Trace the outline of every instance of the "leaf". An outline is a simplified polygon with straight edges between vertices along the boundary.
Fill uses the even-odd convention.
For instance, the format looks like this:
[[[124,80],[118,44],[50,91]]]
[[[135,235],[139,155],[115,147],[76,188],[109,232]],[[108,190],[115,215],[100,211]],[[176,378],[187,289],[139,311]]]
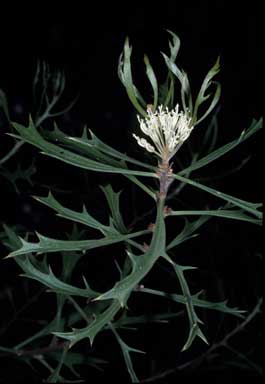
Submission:
[[[63,206],[55,199],[51,192],[49,192],[47,197],[41,197],[33,196],[36,200],[44,204],[58,212],[57,215],[64,218],[83,224],[89,227],[97,229],[104,234],[109,232],[113,232],[113,229],[108,226],[104,225],[91,216],[87,211],[84,205],[82,212],[77,212]]]
[[[158,85],[156,77],[152,67],[147,56],[145,54],[144,59],[144,60],[146,67],[146,73],[149,80],[152,86],[153,92],[153,103],[152,103],[154,110],[156,110],[158,102]]]
[[[160,106],[161,104],[166,107],[167,106],[171,109],[173,109],[174,99],[174,87],[175,81],[174,77],[171,72],[169,72],[166,80],[159,88],[159,102]]]
[[[119,310],[120,309],[120,305],[117,301],[113,301],[105,311],[96,317],[94,321],[86,327],[81,329],[74,329],[70,332],[53,332],[56,336],[70,341],[70,348],[76,343],[81,340],[88,337],[92,346],[94,339],[99,332],[104,329],[104,328],[114,317]]]
[[[107,163],[110,161],[114,164],[112,165],[120,166],[120,163],[118,162],[113,163],[113,158],[125,161],[125,162],[129,162],[142,167],[153,170],[156,168],[152,166],[139,161],[131,157],[124,154],[109,146],[102,141],[90,130],[91,139],[89,139],[83,134],[81,138],[72,137],[68,137],[68,144],[69,142],[72,148],[74,145],[78,146],[78,149],[82,149],[83,153],[89,156],[91,152],[95,151],[96,156],[101,160]]]
[[[197,306],[203,308],[208,308],[206,309],[214,310],[233,315],[237,317],[244,318],[245,310],[239,310],[237,307],[233,308],[227,306],[227,300],[219,302],[210,302],[206,300],[199,299],[201,292],[196,293],[198,294],[191,295],[191,299],[193,306]],[[144,287],[136,292],[140,292],[161,296],[181,304],[186,304],[186,299],[184,295],[174,294],[148,288]]]
[[[128,232],[123,220],[120,210],[120,197],[121,191],[117,193],[114,192],[110,184],[105,187],[101,187],[101,188],[104,193],[111,211],[112,217],[114,221],[115,227],[120,233],[126,233]]]
[[[179,174],[182,175],[186,173],[186,172],[190,172],[200,168],[211,163],[213,161],[217,159],[225,154],[234,148],[239,144],[243,142],[249,138],[255,133],[262,128],[263,123],[263,119],[262,118],[258,121],[253,120],[249,128],[241,133],[240,137],[228,143],[212,152],[208,155],[196,161],[188,167],[180,171]]]
[[[60,382],[62,381],[62,377],[60,376],[60,372],[66,358],[68,350],[68,346],[65,346],[61,352],[61,355],[56,368],[55,368],[47,379],[47,382],[50,383],[55,383],[59,381]]]
[[[207,154],[212,153],[216,145],[219,127],[218,129],[218,121],[217,117],[220,110],[220,108],[217,108],[211,119],[210,123],[209,123],[201,143],[200,144],[200,154],[205,153]]]
[[[162,55],[168,68],[177,78],[180,82],[182,85],[183,81],[183,74],[181,70],[178,67],[167,55],[162,52]]]
[[[157,199],[157,197],[156,192],[155,192],[150,188],[146,186],[147,185],[143,183],[133,175],[126,175],[126,177],[134,183],[150,196],[152,199],[156,201]]]
[[[213,77],[220,71],[220,58],[218,57],[217,61],[207,74],[201,86],[200,90],[196,99],[193,114],[193,119],[192,121],[194,126],[197,125],[207,117],[210,112],[211,112],[218,102],[220,98],[221,91],[221,87],[219,83],[215,82],[212,81]],[[216,89],[210,105],[204,115],[198,119],[197,114],[198,116],[198,110],[200,105],[204,103],[210,96],[210,94],[206,95],[206,93],[208,89],[212,84],[216,84]]]
[[[37,281],[51,289],[53,291],[61,294],[70,296],[71,295],[89,298],[93,298],[98,296],[98,292],[92,290],[87,285],[86,288],[78,288],[72,285],[66,283],[58,279],[54,274],[50,266],[48,271],[50,272],[46,273],[36,268],[32,262],[32,258],[28,257],[17,257],[16,261],[24,272],[23,276]]]
[[[129,174],[148,177],[159,177],[154,173],[134,170],[130,170],[125,168],[120,167],[112,166],[99,162],[92,160],[56,145],[49,142],[44,139],[38,132],[33,123],[31,119],[28,129],[22,125],[15,123],[12,124],[16,130],[20,135],[10,135],[22,139],[31,144],[42,150],[41,154],[42,153],[51,157],[56,158],[62,161],[75,166],[86,169],[100,172],[125,174]]]
[[[163,210],[164,204],[163,202],[159,201],[157,212],[157,216],[155,224],[154,232],[152,238],[151,243],[148,249],[145,253],[140,256],[135,256],[129,253],[130,258],[132,263],[132,270],[130,274],[116,283],[114,287],[110,290],[96,298],[95,300],[101,300],[114,299],[118,300],[121,306],[124,307],[131,293],[135,287],[148,273],[151,269],[157,260],[165,251],[165,247],[166,235]]]
[[[169,30],[166,31],[173,37],[172,41],[171,43],[169,39],[170,54],[171,54],[170,59],[173,63],[176,60],[178,52],[179,52],[180,44],[180,40],[178,36],[176,34]]]
[[[183,272],[186,270],[195,269],[192,267],[182,266],[173,262],[168,255],[162,255],[171,265],[174,269],[178,278],[183,294],[185,298],[185,303],[187,311],[190,327],[188,338],[182,349],[183,352],[188,349],[192,344],[195,338],[198,337],[202,339],[207,345],[209,343],[200,328],[199,324],[202,324],[202,322],[197,315],[192,301],[192,296],[190,292],[188,284],[186,280]]]
[[[133,83],[131,68],[131,55],[132,49],[129,44],[129,40],[130,39],[126,38],[124,46],[123,55],[121,55],[119,62],[118,69],[118,73],[121,80],[126,89],[127,93],[128,96],[134,106],[141,115],[146,116],[147,114],[138,101],[138,99],[136,89]]]
[[[193,233],[199,228],[206,222],[211,218],[208,216],[201,216],[198,220],[191,222],[185,221],[185,224],[183,229],[170,243],[167,247],[167,251],[174,247],[191,238],[195,236]]]
[[[253,219],[253,218],[245,214],[244,214],[243,210],[229,210],[223,209],[223,207],[218,208],[220,209],[214,210],[200,210],[178,211],[171,211],[169,215],[170,216],[186,216],[193,215],[210,216],[226,218],[236,220],[246,221],[252,223],[260,225],[262,224],[260,220]]]
[[[58,320],[57,315],[55,318],[46,325],[42,326],[42,328],[38,331],[15,346],[14,345],[14,349],[19,356],[19,351],[27,345],[32,343],[34,341],[41,338],[51,334],[52,332],[61,328],[63,329],[65,321],[64,319],[60,319],[59,323]]]
[[[169,319],[173,319],[177,317],[179,317],[183,315],[183,311],[180,311],[176,312],[155,313],[153,314],[148,313],[148,315],[132,316],[123,316],[116,321],[113,325],[117,328],[128,328],[129,325],[136,324],[146,324],[151,322],[158,323],[168,323]],[[135,291],[145,292],[145,288],[140,288]],[[170,294],[164,293],[164,296],[166,297]]]
[[[76,372],[74,365],[81,365],[83,364],[92,366],[100,370],[102,369],[99,366],[99,365],[108,363],[104,360],[103,359],[91,356],[85,355],[81,353],[75,352],[68,350],[65,358],[63,363],[76,377],[80,377],[80,374]],[[56,351],[52,352],[49,352],[49,356],[58,362],[60,361],[61,357],[61,353]]]
[[[19,238],[16,234],[15,230],[5,224],[3,224],[4,232],[8,240],[4,240],[4,245],[7,246],[8,249],[13,250],[21,246],[21,243]]]
[[[180,174],[173,174],[172,177],[182,182],[184,182],[195,187],[196,188],[203,190],[208,193],[227,201],[235,205],[252,214],[260,219],[262,219],[262,213],[258,211],[257,212],[257,208],[261,206],[263,204],[257,203],[253,203],[239,199],[211,188],[199,183],[179,175]]]
[[[18,194],[20,193],[19,189],[17,185],[18,180],[23,180],[27,182],[32,186],[33,185],[32,176],[36,173],[36,169],[33,161],[29,166],[23,169],[20,163],[17,166],[15,170],[10,170],[4,167],[0,168],[0,174],[2,174],[12,185],[16,193]]]
[[[60,240],[47,237],[35,232],[39,240],[40,241],[33,243],[25,240],[19,237],[21,244],[20,248],[10,253],[6,258],[13,257],[30,253],[35,252],[39,254],[44,253],[56,252],[67,251],[84,251],[95,248],[108,245],[126,240],[132,238],[146,234],[151,232],[148,230],[141,231],[124,235],[120,234],[110,235],[100,239],[75,241],[73,240]]]
[[[101,161],[107,164],[112,165],[119,167],[122,165],[125,168],[127,168],[126,164],[117,161],[116,158],[124,161],[129,162],[147,169],[156,171],[155,167],[148,164],[143,163],[120,152],[109,146],[96,137],[94,133],[90,131],[91,139],[88,139],[85,127],[81,138],[71,137],[67,137],[63,132],[59,130],[56,124],[53,131],[44,131],[43,134],[47,137],[53,140],[58,141],[67,146],[71,149],[77,151],[98,161]],[[134,176],[131,174],[125,176],[141,188],[155,200],[156,200],[155,192],[153,192],[144,184]]]
[[[127,370],[133,383],[139,383],[139,379],[137,377],[135,373],[130,355],[131,352],[140,353],[146,353],[142,351],[131,347],[126,344],[121,338],[116,330],[112,324],[110,323],[109,325],[117,340],[121,348],[124,359],[126,364]]]
[[[166,55],[162,53],[164,59],[167,66],[171,73],[172,73],[176,76],[179,81],[181,85],[181,94],[182,106],[185,112],[191,114],[192,116],[193,110],[193,106],[191,94],[190,86],[187,74],[186,75],[185,71],[179,69],[177,65]]]

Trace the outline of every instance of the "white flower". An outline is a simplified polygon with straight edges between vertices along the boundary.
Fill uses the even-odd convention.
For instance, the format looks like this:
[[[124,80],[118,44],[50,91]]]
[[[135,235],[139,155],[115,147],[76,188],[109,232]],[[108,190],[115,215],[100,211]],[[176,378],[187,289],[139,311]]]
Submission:
[[[138,115],[137,117],[140,124],[140,128],[145,135],[149,137],[154,145],[151,145],[145,138],[141,138],[134,134],[133,135],[139,145],[145,148],[149,152],[155,153],[158,156],[165,161],[167,161],[174,156],[174,155],[183,143],[189,136],[193,128],[191,124],[191,118],[185,113],[181,111],[179,113],[179,106],[177,105],[174,110],[169,111],[167,107],[165,109],[161,104],[156,112],[149,108],[147,110],[148,115],[145,119],[141,119]]]

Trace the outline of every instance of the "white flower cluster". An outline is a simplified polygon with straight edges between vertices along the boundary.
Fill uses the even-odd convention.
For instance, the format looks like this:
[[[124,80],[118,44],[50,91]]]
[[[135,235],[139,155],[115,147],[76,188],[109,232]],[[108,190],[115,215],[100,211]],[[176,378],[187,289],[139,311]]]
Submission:
[[[147,109],[148,116],[144,119],[141,119],[138,115],[137,117],[140,124],[140,128],[143,133],[151,139],[154,145],[151,145],[145,138],[141,138],[134,134],[133,135],[139,145],[145,148],[149,152],[154,153],[164,160],[168,161],[177,151],[183,143],[189,136],[193,128],[191,124],[191,119],[188,115],[181,111],[179,113],[179,106],[177,105],[174,109],[169,111],[167,107],[165,109],[162,105],[159,106],[157,111],[153,112],[151,108]]]

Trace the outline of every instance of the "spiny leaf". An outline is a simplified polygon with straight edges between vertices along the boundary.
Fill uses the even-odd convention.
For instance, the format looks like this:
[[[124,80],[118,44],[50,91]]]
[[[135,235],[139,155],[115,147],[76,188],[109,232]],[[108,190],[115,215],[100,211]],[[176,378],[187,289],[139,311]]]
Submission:
[[[137,377],[135,373],[130,355],[131,352],[140,353],[146,353],[142,351],[131,347],[129,346],[123,341],[113,325],[110,323],[109,325],[117,340],[121,348],[122,352],[126,365],[126,366],[132,382],[135,383],[139,383],[139,379]]]
[[[113,229],[108,226],[102,224],[90,215],[87,211],[84,205],[82,212],[77,212],[61,205],[54,197],[50,191],[47,197],[42,197],[32,196],[37,200],[58,212],[58,216],[77,222],[81,223],[85,225],[99,230],[105,235],[108,231],[113,232]]]
[[[199,296],[201,293],[200,291],[199,293],[192,295],[191,294],[191,298],[193,306],[197,306],[203,308],[205,308],[222,312],[236,316],[244,319],[244,315],[243,314],[247,311],[243,310],[240,310],[236,307],[232,308],[227,306],[227,300],[219,302],[208,302],[210,301],[200,299]],[[137,292],[149,293],[150,294],[161,296],[174,301],[178,303],[185,304],[186,304],[186,299],[184,295],[174,294],[148,288],[144,287],[140,289]]]
[[[183,351],[189,348],[192,344],[196,336],[200,337],[204,342],[208,344],[207,340],[200,328],[199,324],[202,322],[197,315],[192,300],[192,296],[190,292],[189,287],[183,272],[186,270],[190,269],[190,267],[184,267],[175,263],[170,259],[168,255],[164,254],[163,256],[171,265],[174,269],[178,278],[183,294],[185,298],[185,303],[187,311],[190,327],[188,338],[182,350]]]
[[[173,239],[167,247],[166,249],[168,250],[195,236],[194,232],[210,219],[210,216],[201,216],[198,220],[191,222],[185,221],[185,223],[184,227],[180,233]]]
[[[71,149],[76,151],[97,161],[99,161],[109,165],[112,165],[118,167],[122,166],[123,168],[127,169],[126,163],[122,163],[122,161],[131,163],[150,170],[156,171],[156,169],[153,165],[146,164],[124,154],[109,146],[99,139],[96,136],[92,131],[90,131],[91,139],[88,139],[87,132],[86,128],[84,128],[82,136],[80,138],[74,137],[70,137],[66,136],[63,132],[59,130],[56,124],[54,124],[54,131],[43,131],[43,135],[48,138],[59,142],[65,145]],[[132,174],[124,174],[126,177],[137,185],[153,198],[155,200],[157,199],[154,192]],[[115,160],[119,158],[119,161]]]
[[[115,286],[110,290],[96,298],[95,300],[99,300],[114,299],[118,300],[121,306],[124,307],[131,293],[135,287],[147,274],[151,269],[157,260],[165,251],[165,235],[166,237],[163,208],[164,203],[160,201],[158,205],[157,215],[154,232],[150,246],[146,252],[143,255],[135,257],[133,254],[129,254],[132,264],[132,270],[130,274],[115,284]]]
[[[22,276],[39,281],[41,283],[49,288],[53,291],[61,294],[68,295],[74,295],[89,298],[93,298],[98,296],[98,292],[92,291],[88,285],[86,288],[78,288],[72,285],[66,283],[57,278],[52,271],[51,267],[49,267],[49,272],[45,273],[42,271],[36,268],[32,262],[32,259],[28,257],[17,257],[16,261],[25,273]]]
[[[73,137],[68,137],[68,141],[72,148],[76,146],[80,150],[86,155],[90,156],[90,153],[94,154],[98,159],[104,161],[107,165],[110,161],[110,164],[118,166],[121,164],[115,160],[115,162],[112,162],[116,159],[122,160],[126,162],[129,162],[142,167],[150,169],[154,169],[154,167],[150,165],[141,162],[127,155],[120,152],[106,144],[101,140],[90,130],[91,139],[89,139],[83,134],[81,138]]]
[[[28,182],[31,186],[33,185],[32,176],[35,174],[36,170],[35,166],[33,161],[33,163],[28,166],[29,167],[23,168],[22,169],[21,164],[18,164],[16,169],[14,170],[10,170],[6,168],[2,167],[0,170],[0,173],[11,183],[17,193],[20,193],[19,189],[17,185],[18,180],[23,180]]]
[[[23,140],[37,147],[42,150],[41,154],[42,153],[51,157],[56,158],[62,161],[75,166],[86,169],[101,172],[111,173],[115,173],[151,177],[156,177],[158,176],[154,173],[134,170],[130,170],[120,165],[120,167],[113,166],[92,160],[56,145],[49,142],[44,139],[39,133],[36,129],[31,119],[30,121],[29,127],[25,128],[24,126],[17,123],[13,123],[14,127],[19,134],[20,135],[10,135],[18,138]]]
[[[191,326],[188,338],[185,344],[182,349],[182,351],[184,351],[188,349],[192,344],[194,340],[196,337],[200,337],[206,344],[209,344],[206,338],[202,332],[198,325],[198,323],[195,323]]]
[[[10,253],[7,257],[13,257],[30,253],[35,252],[39,254],[44,253],[54,252],[69,251],[84,251],[95,248],[108,245],[119,242],[124,241],[128,239],[150,233],[149,229],[133,233],[124,235],[118,234],[109,235],[105,237],[100,239],[90,240],[82,240],[78,241],[70,240],[60,240],[47,237],[37,233],[36,234],[40,242],[31,243],[21,238],[19,238],[22,244],[20,248]]]
[[[123,221],[123,219],[120,210],[120,197],[121,191],[116,193],[115,193],[112,188],[110,184],[106,186],[101,188],[105,195],[110,209],[111,211],[112,217],[114,221],[116,229],[121,233],[126,233],[127,229]]]
[[[86,327],[81,329],[74,329],[70,332],[53,332],[56,336],[70,341],[70,348],[76,343],[81,340],[88,337],[92,346],[94,339],[99,332],[104,329],[104,328],[109,322],[113,320],[114,317],[119,310],[120,309],[120,305],[117,301],[113,301],[105,311],[96,317],[94,321]]]
[[[234,148],[239,144],[243,142],[249,138],[255,133],[262,128],[263,122],[263,121],[262,117],[259,121],[253,120],[249,128],[243,131],[239,137],[229,143],[228,143],[212,152],[208,155],[194,162],[188,167],[184,169],[179,172],[180,175],[184,175],[185,173],[193,171],[198,169],[204,166],[209,164],[213,161],[217,159],[225,154]]]

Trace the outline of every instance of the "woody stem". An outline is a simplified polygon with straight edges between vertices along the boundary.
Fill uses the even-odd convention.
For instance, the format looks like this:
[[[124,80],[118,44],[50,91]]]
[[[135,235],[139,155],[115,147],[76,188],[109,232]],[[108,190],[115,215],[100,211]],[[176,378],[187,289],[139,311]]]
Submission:
[[[172,172],[172,169],[168,161],[169,160],[162,160],[158,167],[158,174],[160,183],[159,198],[160,199],[165,199],[167,195],[168,189],[172,181],[173,181],[171,176]]]

